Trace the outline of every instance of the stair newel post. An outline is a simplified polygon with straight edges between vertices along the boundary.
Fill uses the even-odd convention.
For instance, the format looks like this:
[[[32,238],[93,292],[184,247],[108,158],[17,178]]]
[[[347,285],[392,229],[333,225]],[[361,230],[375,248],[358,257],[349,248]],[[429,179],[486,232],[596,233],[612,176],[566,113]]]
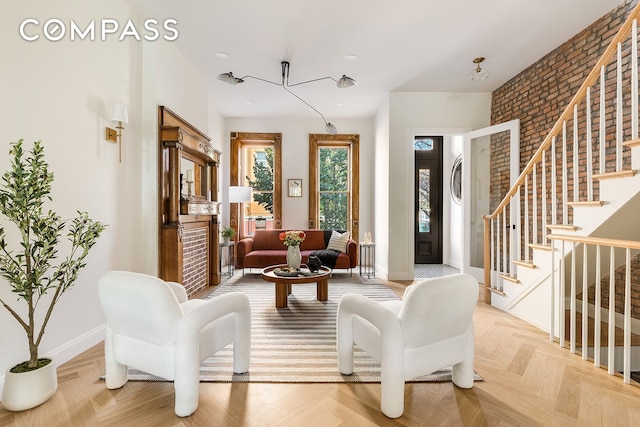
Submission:
[[[484,299],[485,303],[490,304],[491,302],[491,294],[490,290],[492,286],[491,283],[491,244],[490,246],[491,239],[490,232],[491,228],[490,217],[486,216],[483,216],[484,226],[484,278],[485,292]]]

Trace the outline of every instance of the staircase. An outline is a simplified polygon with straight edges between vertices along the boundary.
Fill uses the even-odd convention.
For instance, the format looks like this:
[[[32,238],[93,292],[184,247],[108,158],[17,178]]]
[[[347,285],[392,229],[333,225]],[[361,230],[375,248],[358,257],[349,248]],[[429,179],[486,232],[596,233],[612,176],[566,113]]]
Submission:
[[[640,225],[637,220],[640,209],[640,142],[639,131],[638,38],[639,4],[631,13],[507,194],[492,214],[485,216],[484,269],[486,301],[549,332],[550,338],[598,366],[606,365],[610,375],[622,370],[625,382],[629,383],[633,360],[640,366],[640,353],[634,358],[631,338],[634,327],[640,332],[640,274],[631,274],[632,261],[640,251]],[[609,277],[608,297],[603,305],[601,284],[604,277]],[[617,270],[622,282],[617,295],[615,281]],[[594,296],[590,304],[587,297],[590,289]]]

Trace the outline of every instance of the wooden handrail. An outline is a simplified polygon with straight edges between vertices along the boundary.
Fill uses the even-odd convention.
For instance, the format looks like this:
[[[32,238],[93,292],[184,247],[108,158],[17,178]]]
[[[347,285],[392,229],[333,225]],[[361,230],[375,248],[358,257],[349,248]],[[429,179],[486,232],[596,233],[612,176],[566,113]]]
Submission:
[[[483,216],[483,218],[493,219],[509,202],[511,197],[515,195],[524,182],[525,176],[532,172],[533,165],[541,160],[542,154],[551,144],[553,137],[560,133],[562,129],[563,122],[571,118],[573,114],[573,110],[575,105],[579,104],[586,95],[587,89],[595,83],[599,76],[601,67],[608,64],[617,50],[617,45],[627,37],[631,30],[633,24],[633,20],[640,16],[640,2],[639,2],[616,34],[603,54],[595,65],[566,108],[551,130],[511,188],[504,197],[492,214]]]
[[[552,240],[568,241],[571,242],[587,244],[629,249],[640,250],[640,241],[633,241],[605,238],[582,236],[577,236],[557,234],[549,234],[547,237]]]

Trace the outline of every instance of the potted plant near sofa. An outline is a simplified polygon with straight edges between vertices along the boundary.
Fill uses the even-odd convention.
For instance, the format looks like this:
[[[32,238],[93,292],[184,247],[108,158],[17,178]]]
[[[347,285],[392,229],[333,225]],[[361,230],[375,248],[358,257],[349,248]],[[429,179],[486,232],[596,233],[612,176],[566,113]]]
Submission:
[[[6,371],[2,403],[7,410],[17,411],[34,407],[49,399],[57,390],[57,380],[55,366],[50,359],[39,358],[38,349],[55,305],[66,291],[75,283],[79,270],[85,266],[85,258],[106,226],[101,223],[90,219],[87,213],[78,211],[78,217],[65,221],[55,213],[44,208],[45,200],[51,200],[50,192],[54,174],[49,172],[40,141],[35,142],[25,158],[22,139],[12,144],[9,151],[11,167],[3,176],[0,185],[0,214],[17,228],[17,241],[11,246],[8,241],[10,236],[5,233],[5,221],[0,222],[0,282],[1,286],[8,285],[14,295],[27,306],[22,309],[10,306],[8,300],[0,298],[0,304],[11,314],[26,333],[29,355],[29,360],[12,367]],[[68,255],[57,263],[62,235],[68,227],[66,235],[70,243],[64,245]]]
[[[224,244],[228,244],[231,238],[232,239],[235,235],[235,231],[236,230],[231,227],[223,226],[221,232],[220,232],[223,239]]]

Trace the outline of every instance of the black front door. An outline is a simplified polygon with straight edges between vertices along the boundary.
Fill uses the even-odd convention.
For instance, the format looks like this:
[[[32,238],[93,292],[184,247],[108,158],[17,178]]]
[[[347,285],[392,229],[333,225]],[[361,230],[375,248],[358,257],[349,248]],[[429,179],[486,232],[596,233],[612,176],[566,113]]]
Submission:
[[[425,137],[421,136],[415,138],[415,234],[414,238],[415,244],[415,264],[442,264],[442,141],[443,137]]]

